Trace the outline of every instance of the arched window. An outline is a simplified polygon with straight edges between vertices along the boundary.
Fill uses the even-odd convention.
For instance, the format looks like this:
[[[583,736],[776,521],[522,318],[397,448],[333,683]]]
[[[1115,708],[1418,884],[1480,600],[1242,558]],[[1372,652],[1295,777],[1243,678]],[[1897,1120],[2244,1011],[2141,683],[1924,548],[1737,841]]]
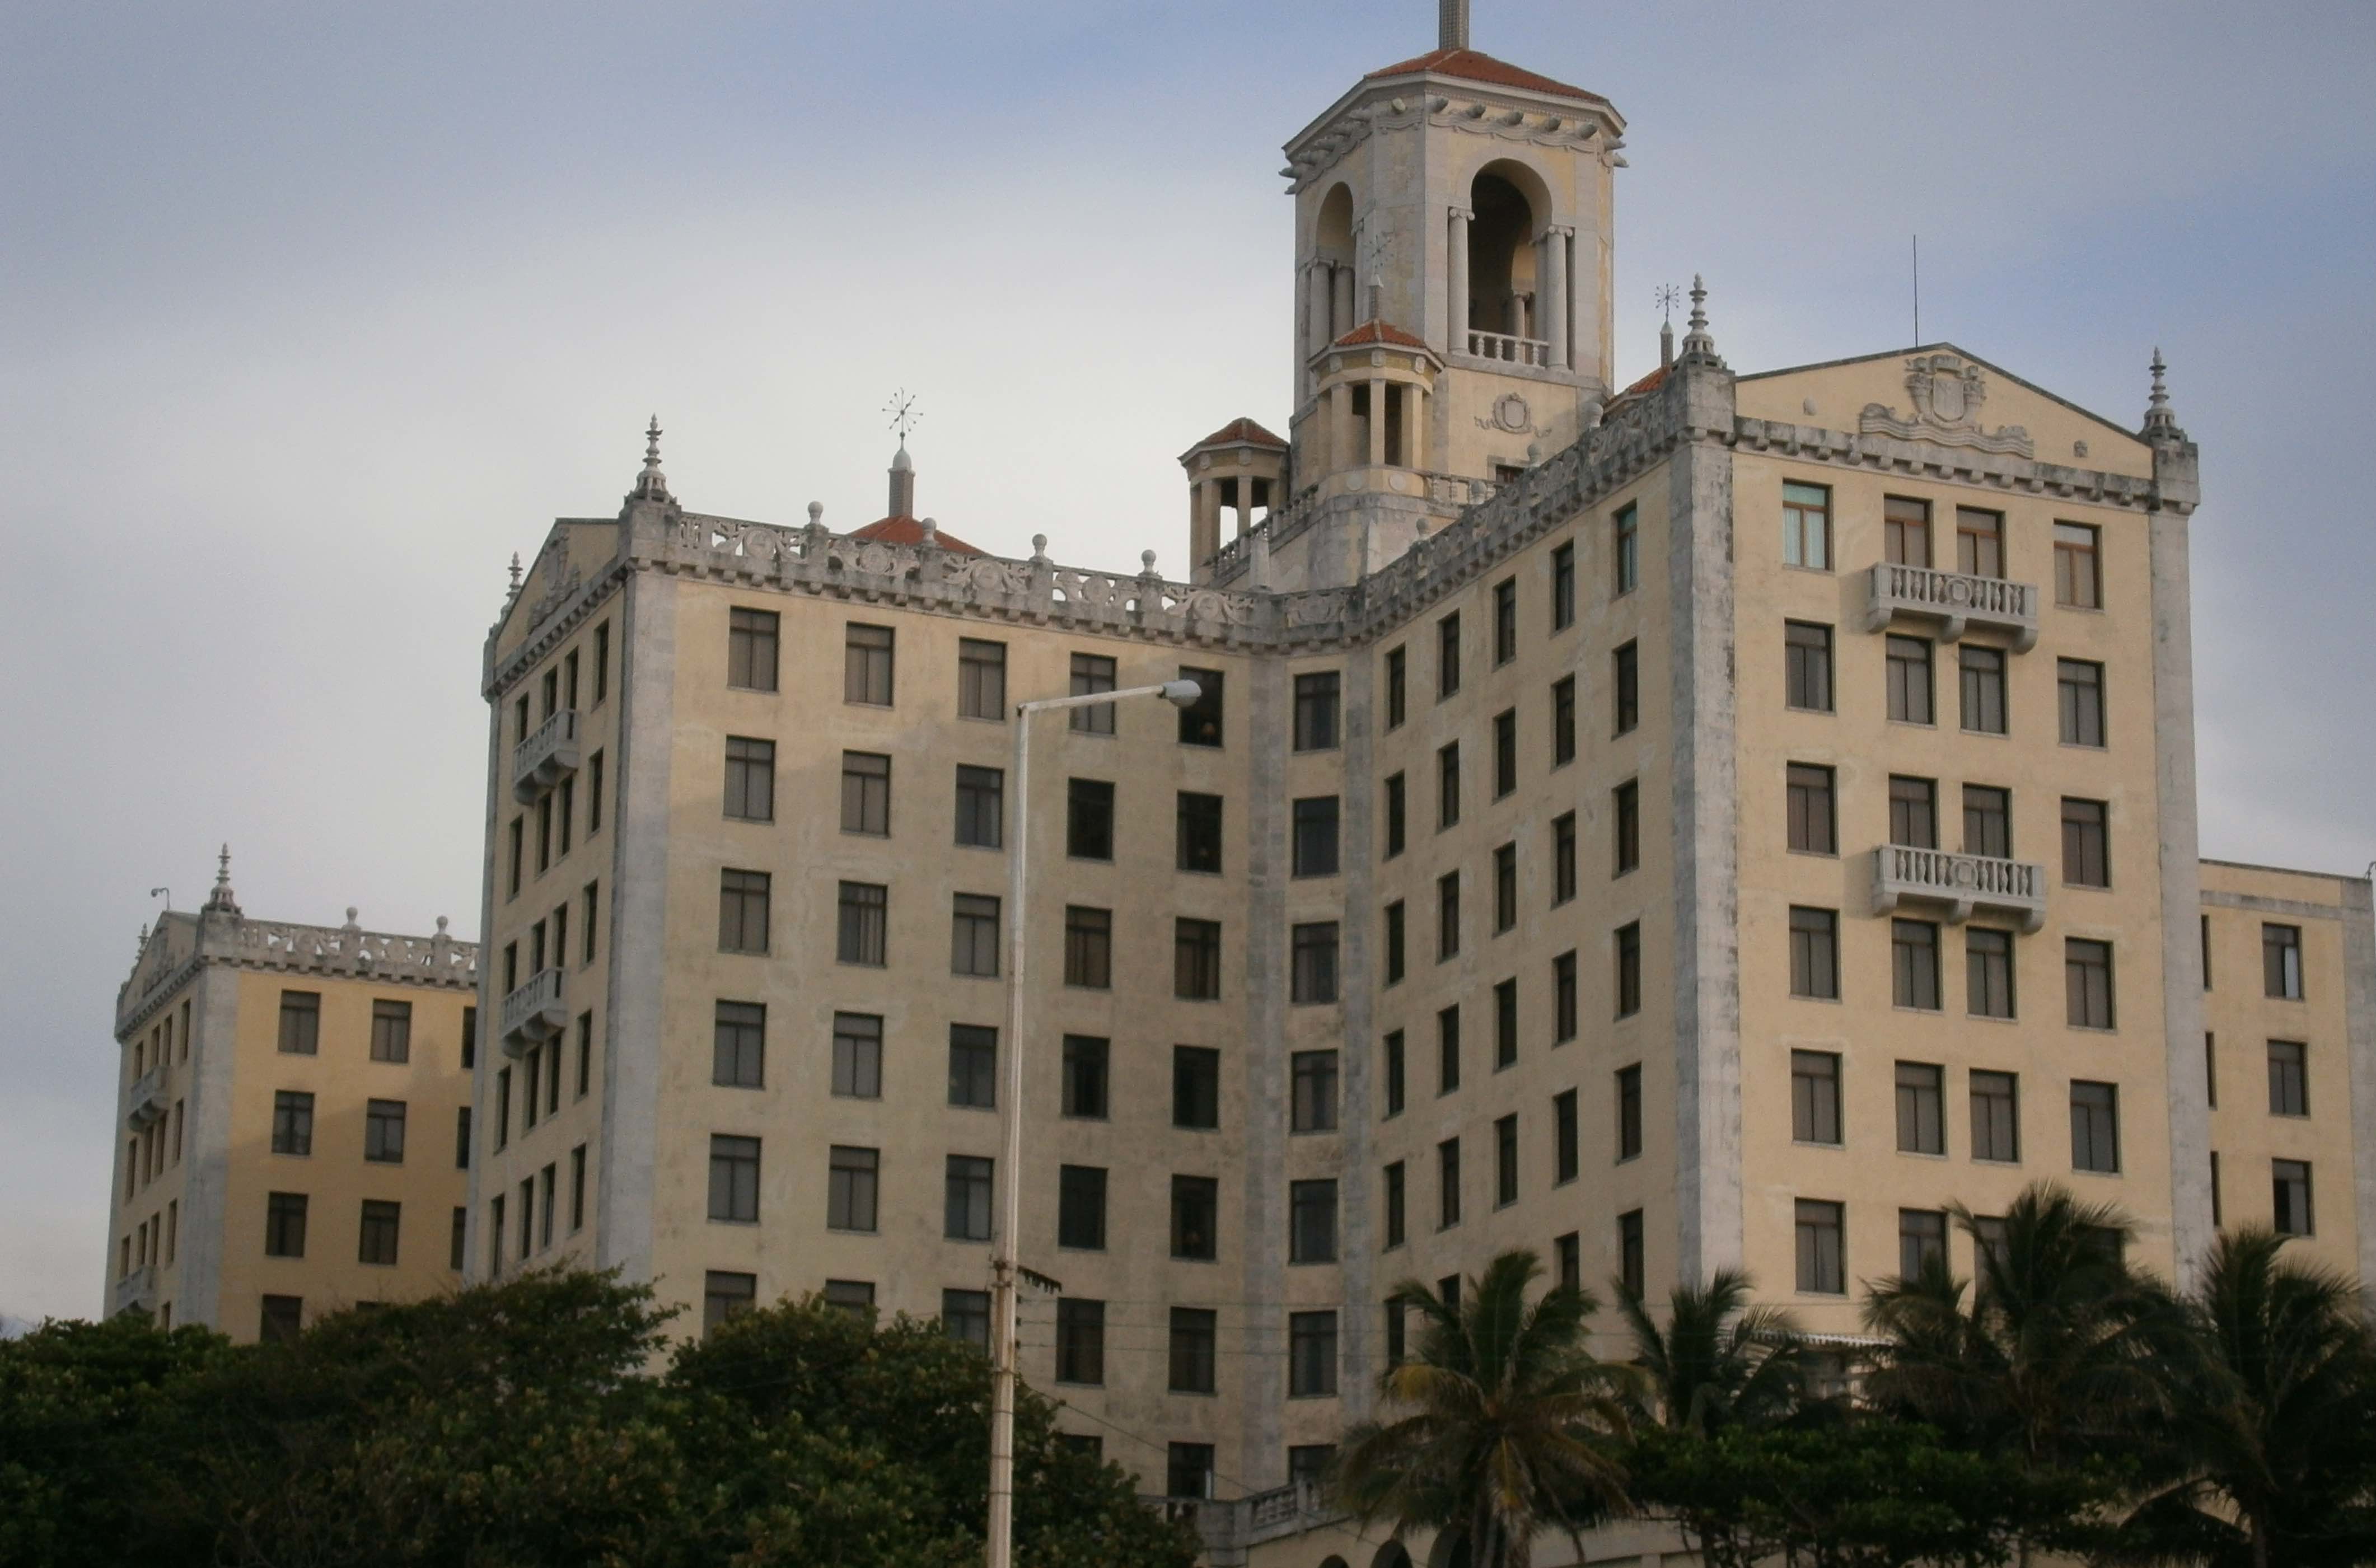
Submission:
[[[1503,159],[1485,165],[1471,180],[1467,208],[1455,211],[1451,287],[1456,352],[1540,366],[1565,366],[1568,306],[1567,231],[1553,228],[1550,189],[1530,167]]]
[[[1352,196],[1348,186],[1340,183],[1323,200],[1315,225],[1307,303],[1310,339],[1306,348],[1307,354],[1316,353],[1358,324],[1356,317]]]

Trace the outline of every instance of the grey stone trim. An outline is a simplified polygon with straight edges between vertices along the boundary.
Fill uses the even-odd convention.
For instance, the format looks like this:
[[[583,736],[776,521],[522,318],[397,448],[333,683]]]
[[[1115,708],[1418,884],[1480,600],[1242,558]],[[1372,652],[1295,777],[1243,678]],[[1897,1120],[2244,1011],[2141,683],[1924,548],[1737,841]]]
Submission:
[[[2302,919],[2348,921],[2351,917],[2349,904],[2331,905],[2206,888],[2199,897],[2204,906],[2232,908],[2248,911]],[[2347,897],[2355,884],[2344,879],[2344,889]]]
[[[196,979],[190,1048],[192,1069],[184,1126],[189,1168],[182,1196],[179,1305],[181,1321],[222,1328],[220,1291],[230,1163],[239,983],[238,975],[227,966],[208,966]]]
[[[2210,1114],[2207,1087],[2196,1064],[2205,1028],[2198,932],[2203,896],[2198,830],[2191,619],[2191,576],[2187,500],[2157,505],[2150,515],[2148,540],[2154,631],[2153,694],[2156,743],[2156,768],[2162,939],[2163,1008],[2168,1105],[2172,1244],[2180,1283],[2191,1287],[2215,1237],[2210,1184]],[[2156,492],[2172,453],[2156,449]],[[2191,470],[2192,448],[2182,455]]]
[[[473,1042],[471,1141],[466,1185],[462,1280],[467,1284],[481,1283],[489,1276],[484,1265],[488,1248],[482,1222],[482,1182],[492,1140],[493,1085],[501,1051],[495,1045],[502,992],[492,949],[480,968],[477,1003],[480,1039]],[[487,782],[483,803],[481,937],[491,942],[493,932],[503,795],[498,788],[505,758],[503,701],[489,697]]]
[[[175,968],[130,1002],[120,1001],[114,1033],[121,1043],[180,996],[181,989],[205,968],[219,966],[446,990],[475,989],[478,971],[478,945],[439,934],[427,938],[368,932],[355,926],[330,927],[256,920],[236,915],[171,916],[192,923],[196,931],[193,951]]]
[[[1707,441],[1679,448],[1669,469],[1669,571],[1671,757],[1671,801],[1675,847],[1672,944],[1676,1083],[1678,1277],[1696,1285],[1717,1269],[1738,1265],[1744,1257],[1740,1062],[1732,457],[1720,445]],[[1694,403],[1684,422],[1703,430],[1729,423],[1734,390],[1729,374],[1711,372],[1674,378],[1668,395]]]
[[[667,975],[664,948],[669,876],[670,797],[678,597],[674,583],[658,576],[638,575],[629,581],[620,624],[621,665],[617,750],[612,768],[614,835],[609,990],[605,1000],[602,1119],[598,1180],[597,1266],[619,1268],[630,1283],[652,1278],[659,1105]],[[638,530],[650,506],[632,507]]]
[[[2346,906],[2344,941],[2346,1047],[2349,1060],[2358,1274],[2363,1287],[2376,1290],[2376,890],[2368,880],[2346,880],[2342,889]]]
[[[1375,790],[1372,782],[1377,719],[1374,659],[1360,656],[1347,660],[1342,682],[1345,697],[1342,836],[1344,883],[1340,973],[1342,1005],[1338,1124],[1341,1146],[1340,1205],[1339,1414],[1346,1425],[1368,1418],[1374,1399],[1369,1348],[1380,1332],[1374,1224],[1379,1198],[1372,1182],[1372,1063],[1377,921]]]
[[[1284,1428],[1287,1334],[1284,1252],[1288,1065],[1285,1051],[1285,967],[1289,814],[1285,779],[1291,676],[1284,662],[1270,662],[1249,671],[1249,770],[1243,979],[1246,1026],[1243,1044],[1244,1129],[1241,1253],[1246,1348],[1280,1352],[1246,1356],[1241,1408],[1241,1443],[1239,1474],[1252,1481],[1285,1478]]]
[[[2143,511],[2153,505],[2157,482],[2136,477],[2034,461],[2025,457],[1901,439],[1882,434],[1858,434],[1746,417],[1737,420],[1736,441],[1740,450],[1785,456],[1803,462],[1860,468],[1919,475],[1928,482],[1957,484]]]

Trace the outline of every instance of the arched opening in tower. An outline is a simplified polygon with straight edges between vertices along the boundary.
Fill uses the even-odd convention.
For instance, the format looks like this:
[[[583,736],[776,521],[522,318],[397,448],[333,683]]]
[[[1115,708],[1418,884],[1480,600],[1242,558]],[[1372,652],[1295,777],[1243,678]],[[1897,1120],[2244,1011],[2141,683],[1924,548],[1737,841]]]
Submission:
[[[1479,172],[1472,185],[1470,206],[1475,216],[1468,225],[1468,323],[1473,330],[1524,339],[1541,339],[1535,240],[1546,221],[1514,177],[1534,182],[1527,172],[1497,163]]]

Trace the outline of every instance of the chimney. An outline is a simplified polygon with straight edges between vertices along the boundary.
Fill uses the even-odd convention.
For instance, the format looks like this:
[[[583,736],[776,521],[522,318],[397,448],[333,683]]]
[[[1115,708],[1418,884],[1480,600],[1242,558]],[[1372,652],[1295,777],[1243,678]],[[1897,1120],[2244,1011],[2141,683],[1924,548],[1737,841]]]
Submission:
[[[1660,362],[1662,369],[1672,366],[1675,351],[1675,340],[1671,327],[1671,321],[1662,323],[1660,330]]]
[[[897,452],[889,469],[889,508],[887,516],[893,517],[906,517],[914,516],[915,474],[912,462],[905,449],[903,442]]]
[[[1443,50],[1467,50],[1469,46],[1469,0],[1439,0],[1439,48]]]

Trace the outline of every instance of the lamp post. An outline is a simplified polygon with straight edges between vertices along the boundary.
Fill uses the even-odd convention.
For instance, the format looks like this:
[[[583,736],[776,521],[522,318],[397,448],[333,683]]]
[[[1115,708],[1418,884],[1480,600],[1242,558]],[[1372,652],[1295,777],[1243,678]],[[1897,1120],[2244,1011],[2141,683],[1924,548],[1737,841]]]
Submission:
[[[1024,1018],[1026,1001],[1026,905],[1029,841],[1028,746],[1031,719],[1043,712],[1157,696],[1185,708],[1201,699],[1201,688],[1193,681],[1178,680],[1152,685],[1020,703],[1015,706],[1014,798],[1016,802],[1006,912],[1008,950],[1005,980],[1007,1009],[1005,1086],[1002,1099],[1004,1146],[1001,1216],[993,1253],[993,1372],[986,1568],[1011,1568],[1013,1530],[1014,1429],[1017,1376],[1016,1318],[1022,1137]]]

